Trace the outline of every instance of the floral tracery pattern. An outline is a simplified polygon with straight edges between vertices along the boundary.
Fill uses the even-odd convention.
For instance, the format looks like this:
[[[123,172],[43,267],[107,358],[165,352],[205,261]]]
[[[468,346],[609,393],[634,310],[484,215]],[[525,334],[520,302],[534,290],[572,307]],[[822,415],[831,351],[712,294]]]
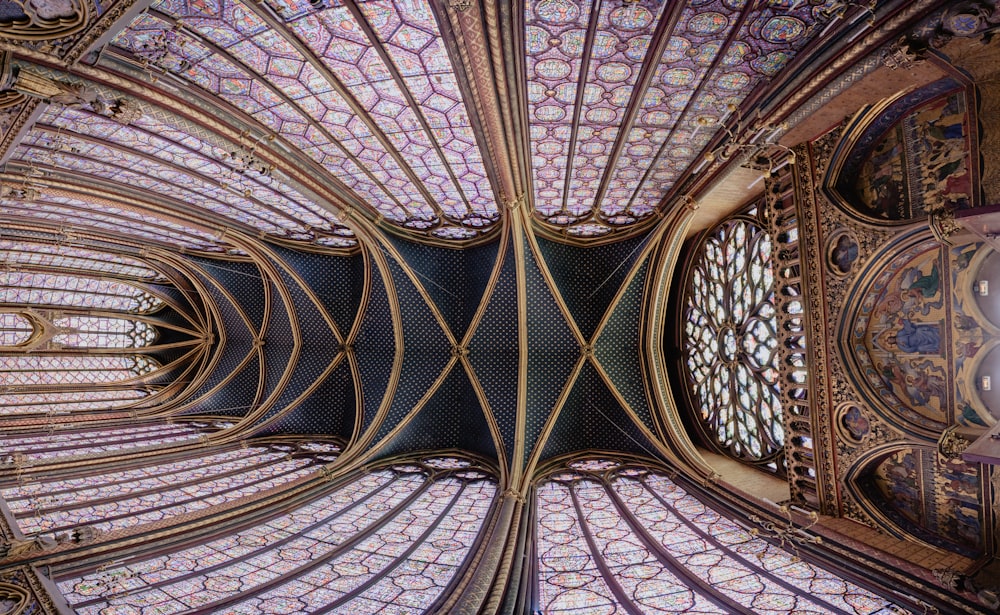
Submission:
[[[704,425],[714,443],[735,456],[757,462],[772,462],[780,454],[784,440],[782,413],[778,392],[777,320],[773,298],[774,274],[772,266],[772,246],[770,236],[751,219],[741,217],[725,222],[704,240],[690,274],[688,290],[684,305],[684,351],[691,388]]]

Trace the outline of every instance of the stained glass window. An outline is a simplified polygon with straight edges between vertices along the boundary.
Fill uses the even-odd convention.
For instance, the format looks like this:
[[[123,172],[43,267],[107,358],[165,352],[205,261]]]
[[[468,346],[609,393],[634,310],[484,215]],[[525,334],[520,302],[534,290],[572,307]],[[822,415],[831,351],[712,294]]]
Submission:
[[[8,434],[0,436],[0,461],[16,465],[21,460],[26,463],[43,460],[49,461],[59,458],[110,453],[142,447],[149,447],[197,439],[204,432],[195,426],[184,424],[154,423],[138,423],[119,427],[47,432],[24,435]]]
[[[464,567],[495,502],[496,484],[487,472],[467,462],[437,464],[416,462],[372,470],[346,481],[286,513],[249,528],[233,530],[196,545],[108,566],[89,574],[56,580],[68,603],[81,615],[126,611],[145,615],[200,609],[210,612],[292,613],[313,612],[356,613],[422,613],[431,608]]]
[[[717,513],[681,488],[662,472],[605,459],[595,462],[574,462],[546,477],[536,488],[538,601],[532,612],[556,613],[716,613],[751,612],[772,614],[827,613],[870,615],[890,615],[897,607],[889,601],[768,542],[741,525]]]
[[[113,356],[93,355],[21,355],[0,357],[0,379],[5,385],[15,387],[28,386],[104,384],[122,382],[148,374],[158,368],[159,364],[152,358],[140,355]]]
[[[155,371],[174,368],[176,360],[164,366],[153,356],[157,351],[159,312],[167,305],[164,299],[143,287],[142,282],[168,283],[166,276],[145,261],[109,252],[34,240],[8,238],[0,241],[6,267],[0,270],[0,344],[9,350],[0,360],[0,416],[44,414],[52,425],[55,416],[77,411],[109,409],[133,404],[160,387],[146,385]],[[102,351],[98,354],[82,354],[93,349]]]
[[[31,322],[21,314],[5,312],[0,314],[0,346],[15,346],[23,344],[29,340],[34,333],[35,329]]]
[[[149,346],[157,339],[157,329],[145,321],[121,318],[89,316],[69,316],[52,321],[60,332],[53,337],[53,342],[67,347],[82,348],[139,348]]]
[[[80,229],[102,232],[109,231],[115,234],[135,237],[176,247],[181,246],[193,249],[219,252],[227,248],[215,235],[187,224],[182,224],[158,212],[140,208],[135,205],[127,207],[115,202],[88,195],[71,196],[63,192],[51,190],[43,193],[33,200],[0,199],[0,212],[9,217],[47,223],[56,228],[71,225]]]
[[[22,239],[0,239],[0,254],[4,265],[32,269],[55,268],[85,272],[113,274],[115,277],[140,279],[149,281],[162,279],[161,274],[136,259],[97,250]]]
[[[334,222],[332,214],[311,201],[285,181],[280,172],[267,168],[267,173],[240,167],[248,146],[211,142],[166,113],[146,114],[125,126],[102,116],[67,107],[48,108],[33,129],[23,140],[15,155],[16,159],[34,166],[68,169],[160,193],[186,205],[194,205],[269,234],[294,240],[311,241],[317,238],[315,231],[328,231],[330,239],[339,239],[345,245],[353,245],[352,232]]]
[[[527,0],[523,13],[527,104],[531,148],[535,214],[551,228],[577,237],[597,237],[647,219],[696,161],[727,117],[727,108],[739,105],[751,92],[793,58],[822,29],[811,27],[823,13],[807,2],[776,2],[758,3],[724,0],[689,0],[679,3],[650,0],[599,3],[591,0]]]
[[[211,5],[181,0],[162,0],[114,40],[115,45],[205,89],[254,117],[321,165],[361,199],[394,224],[446,238],[469,238],[497,223],[499,212],[460,90],[430,4],[422,0],[399,2],[357,2],[357,12],[339,3],[317,6],[305,2],[278,0],[266,3],[285,22],[287,30],[270,28],[259,9],[238,0],[223,0]]]
[[[0,271],[0,304],[62,306],[146,314],[156,311],[164,304],[162,300],[146,291],[126,282],[67,274],[32,271]]]
[[[43,534],[50,535],[85,525],[104,531],[111,531],[162,520],[215,506],[283,485],[307,475],[315,462],[333,461],[339,448],[322,442],[309,447],[279,444],[269,446],[263,444],[208,453],[200,451],[194,456],[157,462],[155,458],[142,466],[105,473],[62,479],[45,477],[4,489],[1,493],[21,530],[26,535]]]
[[[784,429],[779,395],[777,323],[774,301],[774,279],[771,237],[752,216],[740,216],[725,222],[704,238],[690,267],[684,305],[683,345],[693,404],[710,439],[720,448],[739,458],[770,465],[775,470],[784,442]]]
[[[12,393],[0,394],[0,416],[43,413],[54,416],[80,410],[102,410],[131,405],[147,397],[151,391],[147,389],[125,388],[127,389],[106,389],[64,392],[54,392]]]

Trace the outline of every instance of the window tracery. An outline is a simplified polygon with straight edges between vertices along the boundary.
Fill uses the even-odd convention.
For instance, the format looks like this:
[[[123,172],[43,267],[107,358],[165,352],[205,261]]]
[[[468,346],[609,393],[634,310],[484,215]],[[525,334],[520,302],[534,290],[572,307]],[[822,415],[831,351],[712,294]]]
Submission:
[[[84,272],[112,274],[116,277],[150,281],[163,280],[163,275],[135,259],[98,250],[23,239],[0,239],[0,252],[3,256],[0,263],[7,266],[35,269],[54,268]]]
[[[58,431],[24,434],[12,434],[0,436],[0,461],[9,466],[25,467],[37,461],[47,462],[60,458],[83,456],[93,456],[137,448],[163,445],[198,439],[204,433],[203,428],[191,424],[155,423],[138,423],[114,428],[97,428],[68,431]]]
[[[53,416],[84,410],[105,410],[133,404],[149,396],[157,387],[145,387],[147,388],[104,389],[62,392],[42,391],[27,393],[0,393],[0,416],[43,413]]]
[[[546,613],[774,613],[845,613],[890,615],[898,608],[890,601],[777,547],[705,505],[660,471],[643,465],[605,458],[573,462],[552,471],[539,482],[535,496],[537,533],[537,609]]]
[[[140,314],[150,314],[164,305],[161,299],[138,287],[123,281],[52,272],[0,270],[0,304],[60,306],[84,308]]]
[[[710,440],[719,448],[739,458],[767,465],[774,470],[778,470],[785,439],[779,381],[778,322],[774,294],[775,277],[772,258],[772,239],[753,209],[749,215],[738,216],[724,222],[705,237],[689,270],[687,290],[683,300],[684,317],[682,339],[692,403]]]
[[[201,544],[105,567],[98,571],[56,581],[74,611],[83,615],[106,612],[108,607],[146,614],[202,609],[265,613],[342,612],[347,613],[423,613],[435,603],[464,566],[494,505],[497,484],[479,464],[455,458],[444,462],[432,459],[397,464],[357,475],[318,497],[260,525],[227,533]]]
[[[189,332],[199,328],[182,312],[186,325],[172,321],[175,307],[144,283],[170,285],[171,278],[152,263],[113,252],[26,238],[0,238],[4,268],[0,268],[0,382],[0,416],[45,414],[51,426],[61,421],[56,417],[76,411],[103,410],[132,405],[163,387],[153,382],[158,372],[167,373],[194,357],[194,352],[177,357],[162,354],[159,342],[161,328],[180,332],[174,343],[192,346],[199,343]]]
[[[9,312],[0,313],[0,347],[12,347],[21,345],[25,343],[31,338],[35,331],[35,329],[30,320],[26,318],[21,314]]]
[[[152,67],[186,79],[254,117],[317,162],[388,221],[405,228],[447,239],[470,239],[496,225],[499,212],[460,88],[431,6],[426,2],[357,2],[353,7],[278,1],[265,3],[285,24],[287,31],[271,29],[259,11],[238,1],[219,2],[208,10],[201,4],[169,0],[156,3],[114,40],[114,45]]]
[[[157,521],[219,505],[285,484],[307,475],[315,464],[335,460],[339,447],[331,443],[317,442],[307,446],[263,443],[220,451],[199,451],[197,455],[166,461],[154,458],[140,467],[59,479],[45,477],[20,485],[8,487],[1,492],[22,533],[51,535],[85,525],[106,532]]]

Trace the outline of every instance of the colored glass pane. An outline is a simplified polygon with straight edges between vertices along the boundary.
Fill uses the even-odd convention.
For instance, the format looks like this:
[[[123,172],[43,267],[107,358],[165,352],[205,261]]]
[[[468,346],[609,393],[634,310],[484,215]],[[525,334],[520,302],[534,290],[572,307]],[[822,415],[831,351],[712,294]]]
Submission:
[[[468,480],[454,474],[431,480],[427,469],[413,465],[372,471],[259,526],[224,535],[205,544],[107,568],[101,572],[59,581],[59,587],[78,614],[104,613],[107,608],[136,609],[141,613],[172,612],[197,608],[243,612],[311,612],[321,610],[350,613],[398,612],[401,607],[418,613],[430,606],[463,568],[496,496],[496,484],[482,475]]]
[[[135,286],[125,282],[72,275],[24,271],[0,271],[0,304],[71,307],[146,314],[158,310],[163,304],[162,300]]]
[[[0,346],[15,346],[27,342],[31,337],[34,332],[34,328],[31,322],[22,315],[15,313],[4,312],[0,314]]]
[[[308,474],[312,455],[293,455],[263,445],[156,463],[132,469],[62,480],[40,480],[4,490],[2,494],[24,534],[51,534],[81,525],[88,525],[106,532],[156,521],[222,504],[280,486]]]
[[[341,182],[393,223],[447,238],[467,238],[496,223],[499,214],[457,82],[430,6],[425,2],[359,2],[362,17],[338,4],[318,9],[303,3],[272,3],[289,30],[270,30],[256,10],[232,0],[207,5],[179,0],[163,0],[150,14],[140,16],[115,39],[115,44],[142,57],[157,36],[166,40],[166,53],[157,58],[157,65],[201,86],[255,117],[323,166]],[[325,245],[350,241],[334,235],[316,241]],[[174,29],[165,18],[184,19],[184,30]],[[391,64],[373,46],[384,48]]]
[[[81,348],[138,348],[151,345],[157,339],[157,332],[154,326],[144,321],[110,317],[72,316],[54,320],[53,324],[61,331],[53,337],[52,342],[68,347]]]
[[[38,268],[55,268],[113,274],[117,277],[124,277],[148,280],[161,279],[161,275],[138,260],[97,250],[33,241],[0,238],[0,254],[4,265]]]
[[[6,199],[0,199],[0,211],[9,216],[43,223],[58,229],[67,224],[90,231],[105,231],[169,245],[208,251],[221,251],[225,248],[213,235],[196,228],[164,217],[162,213],[123,207],[95,197],[74,197],[53,194],[47,191],[31,202]]]
[[[6,386],[21,387],[25,386],[80,385],[115,383],[143,376],[156,370],[159,366],[155,360],[141,355],[119,356],[87,355],[21,355],[0,357],[0,383]]]
[[[565,469],[540,482],[536,494],[538,539],[537,566],[538,608],[544,613],[713,613],[750,612],[776,615],[805,613],[887,615],[899,608],[889,601],[773,545],[701,503],[661,473],[623,464],[606,476],[607,467]]]
[[[263,173],[243,165],[250,147],[210,141],[168,114],[144,115],[127,126],[71,108],[49,110],[23,142],[18,154],[20,160],[96,174],[104,178],[146,188],[206,209],[264,232],[299,240],[313,240],[312,229],[333,229],[332,214],[313,203],[283,180],[278,172]]]
[[[197,439],[202,432],[194,426],[178,424],[149,423],[128,425],[119,428],[91,429],[63,432],[45,433],[21,436],[11,435],[0,438],[0,450],[11,459],[21,455],[26,461],[45,460],[83,455],[97,455],[105,453],[115,453],[140,447],[148,447]]]
[[[774,283],[771,238],[751,219],[737,218],[724,223],[706,238],[692,267],[688,292],[685,301],[684,349],[690,384],[701,419],[716,443],[736,456],[755,461],[772,460],[781,453],[784,440],[782,410],[779,399],[776,310],[773,303]]]
[[[137,389],[104,389],[98,390],[63,392],[38,392],[26,394],[18,393],[0,394],[0,416],[23,414],[43,413],[57,415],[77,410],[101,410],[130,405],[148,396],[150,391]]]

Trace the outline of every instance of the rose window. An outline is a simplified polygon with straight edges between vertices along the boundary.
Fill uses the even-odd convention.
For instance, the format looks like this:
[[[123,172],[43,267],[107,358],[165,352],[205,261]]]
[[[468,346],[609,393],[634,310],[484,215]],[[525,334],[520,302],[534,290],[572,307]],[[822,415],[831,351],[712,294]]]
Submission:
[[[778,352],[771,238],[752,218],[738,217],[723,223],[703,240],[688,274],[688,284],[684,307],[683,347],[691,394],[706,436],[721,449],[739,458],[777,468],[776,460],[782,451],[784,436],[778,386]]]

